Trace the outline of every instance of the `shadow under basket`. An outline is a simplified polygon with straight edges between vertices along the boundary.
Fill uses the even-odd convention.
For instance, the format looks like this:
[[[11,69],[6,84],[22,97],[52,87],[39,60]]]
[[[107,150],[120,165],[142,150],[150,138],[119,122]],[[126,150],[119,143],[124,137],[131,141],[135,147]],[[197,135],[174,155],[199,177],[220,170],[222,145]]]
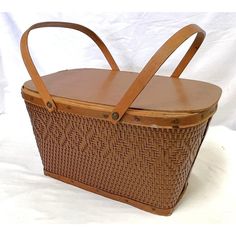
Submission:
[[[190,61],[206,35],[197,25],[189,25],[179,31],[159,49],[140,73],[120,71],[110,53],[102,41],[90,30],[83,26],[75,24],[62,22],[46,22],[36,24],[29,28],[22,37],[21,44],[22,56],[33,81],[27,81],[22,88],[22,93],[31,121],[38,148],[42,159],[45,174],[62,181],[115,200],[123,202],[152,213],[163,215],[170,215],[185,191],[189,175],[208,128],[211,119],[217,108],[217,104],[221,94],[221,89],[214,85],[204,82],[182,79],[178,79],[187,64],[186,60]],[[43,27],[65,27],[79,30],[88,35],[98,44],[111,66],[112,70],[94,69],[81,69],[67,70],[40,77],[33,63],[28,50],[27,41],[30,30]],[[154,75],[161,65],[178,46],[196,32],[197,36],[185,57],[180,63],[171,77],[158,76]],[[167,54],[166,48],[170,48]]]

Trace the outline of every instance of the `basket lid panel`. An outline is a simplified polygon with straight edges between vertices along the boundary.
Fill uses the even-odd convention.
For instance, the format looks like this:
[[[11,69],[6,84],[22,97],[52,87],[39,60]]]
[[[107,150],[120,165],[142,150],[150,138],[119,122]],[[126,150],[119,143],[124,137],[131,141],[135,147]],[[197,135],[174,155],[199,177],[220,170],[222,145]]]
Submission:
[[[51,95],[53,96],[65,98],[104,105],[115,106],[120,100],[128,88],[137,77],[138,73],[122,71],[114,71],[102,69],[72,69],[58,72],[44,76],[42,78]],[[155,76],[136,99],[131,106],[131,108],[146,110],[152,110],[170,112],[196,112],[208,109],[213,105],[218,102],[221,94],[221,90],[219,87],[209,83],[198,81],[183,79],[173,79],[169,77],[159,76]],[[37,91],[32,81],[26,81],[24,87],[33,91]]]

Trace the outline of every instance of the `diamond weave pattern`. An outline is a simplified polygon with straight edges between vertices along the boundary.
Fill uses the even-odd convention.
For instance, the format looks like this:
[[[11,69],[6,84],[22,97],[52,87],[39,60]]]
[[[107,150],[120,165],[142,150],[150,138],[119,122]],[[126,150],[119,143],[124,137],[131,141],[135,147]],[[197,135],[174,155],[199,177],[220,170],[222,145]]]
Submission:
[[[203,139],[207,125],[207,121],[194,127],[169,129],[165,128],[156,128],[133,125],[121,123],[114,125],[108,121],[57,111],[50,113],[44,108],[26,102],[27,107],[31,120],[36,140],[45,170],[52,173],[60,175],[110,193],[124,197],[155,207],[165,209],[171,208],[175,206],[183,189]]]

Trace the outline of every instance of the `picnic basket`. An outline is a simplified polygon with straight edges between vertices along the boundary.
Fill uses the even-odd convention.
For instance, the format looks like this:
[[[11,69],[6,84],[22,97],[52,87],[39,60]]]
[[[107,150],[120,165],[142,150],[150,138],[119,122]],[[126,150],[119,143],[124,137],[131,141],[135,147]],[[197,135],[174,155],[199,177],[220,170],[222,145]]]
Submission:
[[[25,31],[21,39],[21,51],[24,63],[32,80],[25,82],[22,88],[22,93],[31,121],[35,137],[46,175],[109,198],[123,202],[152,213],[163,215],[170,215],[181,198],[187,186],[189,175],[209,126],[210,121],[217,108],[217,104],[221,94],[221,88],[209,83],[179,78],[181,74],[204,40],[205,33],[199,26],[192,24],[181,29],[168,40],[163,45],[152,57],[140,73],[121,71],[108,49],[100,38],[91,30],[81,25],[64,22],[44,22],[35,24]],[[101,50],[110,65],[111,70],[90,68],[64,70],[48,75],[40,76],[31,58],[28,46],[28,36],[31,30],[44,27],[60,27],[78,30],[91,38]],[[190,37],[197,34],[189,49],[170,77],[154,75],[170,55],[184,42]]]

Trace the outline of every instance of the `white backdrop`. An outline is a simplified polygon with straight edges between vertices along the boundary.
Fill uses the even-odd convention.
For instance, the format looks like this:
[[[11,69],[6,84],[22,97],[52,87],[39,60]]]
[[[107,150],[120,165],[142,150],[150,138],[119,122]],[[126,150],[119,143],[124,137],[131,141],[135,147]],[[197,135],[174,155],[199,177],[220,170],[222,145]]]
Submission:
[[[76,22],[84,25],[95,31],[105,42],[122,70],[140,71],[148,60],[166,39],[179,29],[187,24],[194,23],[199,24],[207,33],[207,37],[199,51],[182,75],[182,77],[205,81],[216,84],[223,89],[223,94],[219,104],[219,109],[215,117],[212,122],[212,125],[223,125],[235,130],[236,128],[236,107],[234,103],[236,96],[236,68],[235,64],[236,46],[236,13],[122,13],[86,13],[70,14],[56,13],[52,14],[40,13],[19,14],[2,13],[0,16],[0,32],[1,38],[0,53],[1,57],[0,70],[0,93],[2,97],[4,86],[7,93],[5,101],[7,111],[15,109],[15,105],[19,102],[18,96],[13,99],[13,95],[19,95],[20,87],[29,77],[22,62],[19,49],[19,44],[20,38],[24,30],[32,24],[41,21],[55,20]],[[33,32],[30,43],[35,61],[42,74],[48,73],[66,68],[93,67],[105,68],[109,67],[100,52],[93,43],[85,36],[77,32],[68,30],[61,30],[52,29],[40,30]],[[189,44],[186,44],[174,55],[170,59],[161,70],[160,74],[169,75]],[[2,73],[4,73],[8,88],[4,84]]]
[[[233,180],[236,179],[234,168],[236,166],[234,141],[236,137],[236,107],[234,103],[236,96],[236,64],[235,60],[236,52],[236,13],[111,13],[78,13],[74,14],[58,13],[0,13],[0,113],[4,111],[0,118],[0,220],[7,222],[51,222],[55,223],[112,222],[130,222],[134,223],[157,222],[161,223],[176,222],[212,222],[216,223],[235,222],[236,202],[236,193]],[[111,201],[58,182],[43,176],[40,159],[33,136],[29,121],[20,93],[20,89],[24,81],[30,79],[22,61],[19,48],[19,43],[22,33],[32,24],[41,21],[65,21],[79,23],[92,29],[100,36],[108,47],[122,70],[139,71],[160,46],[174,33],[182,27],[191,23],[196,23],[206,31],[207,36],[202,46],[181,77],[213,83],[221,87],[223,91],[218,110],[212,122],[211,127],[201,150],[190,180],[189,187],[181,204],[172,217],[168,218],[156,217],[148,213],[144,213],[125,205]],[[35,30],[30,36],[30,47],[37,66],[42,75],[67,68],[89,67],[109,68],[105,60],[92,41],[85,36],[75,31],[53,29]],[[169,75],[172,71],[189,45],[189,41],[171,57],[161,69],[159,74]]]

